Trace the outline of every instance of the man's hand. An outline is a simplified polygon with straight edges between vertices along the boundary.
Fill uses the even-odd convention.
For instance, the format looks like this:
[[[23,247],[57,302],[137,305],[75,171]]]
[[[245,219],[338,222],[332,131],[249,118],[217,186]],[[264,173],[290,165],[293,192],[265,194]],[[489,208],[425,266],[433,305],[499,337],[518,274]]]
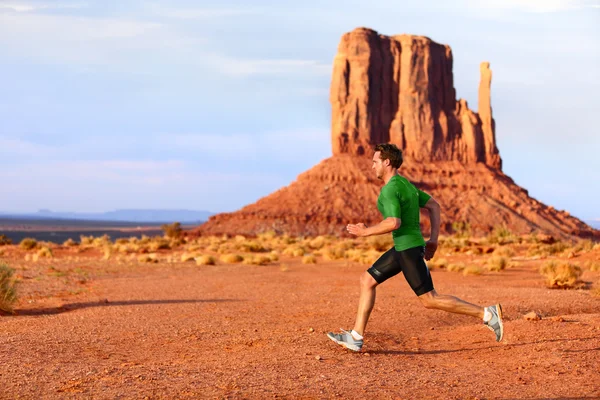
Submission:
[[[365,232],[367,228],[364,223],[360,223],[356,224],[348,224],[347,227],[347,231],[351,234],[361,237],[361,236],[365,236],[366,232]]]
[[[438,246],[438,242],[436,241],[431,241],[431,240],[426,242],[425,248],[425,252],[424,256],[425,260],[430,260],[434,255],[436,251]]]

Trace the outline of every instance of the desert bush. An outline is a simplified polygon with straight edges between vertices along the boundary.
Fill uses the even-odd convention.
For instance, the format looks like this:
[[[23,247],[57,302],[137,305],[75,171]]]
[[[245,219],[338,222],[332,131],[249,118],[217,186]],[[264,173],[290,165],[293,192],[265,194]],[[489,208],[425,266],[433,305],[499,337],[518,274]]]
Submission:
[[[279,259],[279,253],[276,251],[271,251],[268,255],[268,256],[272,262],[278,261]]]
[[[14,269],[10,268],[6,263],[0,261],[0,310],[7,312],[13,312],[13,304],[17,301],[16,282],[17,282],[14,276]]]
[[[505,257],[509,258],[514,256],[515,255],[515,251],[511,247],[505,246],[500,246],[502,247],[497,247],[493,252],[493,256]]]
[[[466,267],[464,264],[460,263],[450,263],[446,268],[448,271],[453,272],[462,272]]]
[[[244,259],[243,263],[249,265],[265,265],[270,264],[271,260],[268,256],[264,255],[251,255],[247,257],[244,257]]]
[[[137,257],[138,262],[147,263],[158,263],[159,260],[158,259],[156,254],[144,254]]]
[[[505,225],[496,225],[493,230],[487,237],[487,242],[491,244],[506,244],[518,242],[518,238],[511,232],[508,229]]]
[[[456,252],[461,251],[465,249],[470,246],[469,240],[465,238],[455,238],[449,237],[451,238],[445,238],[439,241],[439,246],[438,244],[439,249],[443,249],[450,250]]]
[[[175,222],[171,224],[164,224],[160,227],[166,237],[170,239],[179,238],[180,238],[182,234],[182,230],[181,225],[179,222]]]
[[[109,235],[105,234],[104,236],[94,238],[91,244],[95,247],[104,247],[104,246],[112,244],[111,239]]]
[[[195,260],[193,259],[197,256],[193,253],[186,253],[188,252],[181,254],[181,262],[185,262]]]
[[[551,261],[546,263],[540,268],[540,272],[546,279],[546,285],[550,288],[573,288],[579,285],[579,277],[581,276],[582,272],[581,268],[576,265],[564,262]]]
[[[37,246],[38,248],[38,244],[36,240],[32,238],[23,238],[19,244],[19,247],[25,250],[31,250],[36,248]]]
[[[388,234],[384,235],[370,236],[367,241],[369,248],[380,252],[389,250],[394,244],[392,236]]]
[[[148,244],[150,245],[148,246],[150,251],[155,252],[159,250],[168,250],[171,248],[170,245],[170,241],[166,239],[158,237]]]
[[[446,259],[442,258],[438,259],[439,258],[433,258],[425,263],[427,264],[427,265],[429,269],[441,269],[446,268],[448,264]]]
[[[492,256],[492,257],[488,259],[487,265],[487,269],[490,271],[497,272],[504,270],[508,265],[508,261],[506,257],[498,256]]]
[[[122,245],[126,245],[130,243],[130,238],[118,238],[117,240],[116,238],[115,244]]]
[[[9,245],[11,245],[12,244],[12,240],[7,237],[6,235],[2,234],[0,234],[0,246]]]
[[[108,245],[105,245],[103,249],[103,260],[108,260],[111,258],[113,251],[113,250],[112,246]]]
[[[283,250],[283,254],[287,256],[299,257],[304,255],[306,252],[304,248],[296,245],[292,245],[294,246],[287,247]]]
[[[540,256],[545,257],[559,253],[563,252],[570,247],[569,245],[560,241],[558,241],[552,244],[542,244],[540,243],[531,245],[528,249],[527,254],[529,256]]]
[[[458,238],[467,238],[471,237],[471,233],[472,233],[471,227],[469,223],[465,221],[457,221],[452,223],[452,231],[454,236]]]
[[[210,255],[200,255],[202,256],[195,257],[196,264],[199,265],[216,265],[216,258]]]
[[[63,242],[63,246],[69,247],[73,247],[78,246],[78,243],[73,240],[74,239],[70,238]]]
[[[326,240],[324,236],[319,236],[315,238],[309,241],[308,240],[308,245],[311,249],[316,250],[323,248],[326,243]]]
[[[302,264],[316,264],[317,262],[317,260],[315,256],[311,254],[306,254],[308,255],[303,256],[302,260]]]
[[[463,273],[464,276],[471,275],[481,275],[482,271],[482,269],[478,266],[471,265],[464,268]]]
[[[584,240],[579,240],[575,245],[573,249],[574,253],[587,252],[592,251],[594,247],[594,243],[592,240],[588,239],[582,239]]]
[[[323,251],[323,257],[327,260],[335,260],[344,258],[345,254],[345,250],[342,247],[336,246],[332,247],[326,247]]]
[[[238,263],[243,261],[244,259],[244,257],[240,255],[236,254],[225,254],[220,257],[220,260],[225,263]]]
[[[276,238],[277,235],[275,231],[273,230],[268,230],[270,231],[263,232],[258,234],[257,237],[259,240],[264,241],[270,241]]]
[[[95,237],[91,236],[80,235],[80,243],[82,246],[91,245],[93,244],[94,238]]]
[[[53,253],[51,249],[48,247],[43,247],[39,249],[35,255],[36,256],[34,260],[35,261],[37,261],[37,258],[51,258],[53,257]]]

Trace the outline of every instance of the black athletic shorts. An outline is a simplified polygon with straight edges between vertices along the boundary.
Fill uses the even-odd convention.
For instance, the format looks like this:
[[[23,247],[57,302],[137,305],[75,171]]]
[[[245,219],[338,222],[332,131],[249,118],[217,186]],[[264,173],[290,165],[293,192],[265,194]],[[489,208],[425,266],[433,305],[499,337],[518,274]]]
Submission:
[[[404,273],[405,278],[417,296],[424,294],[434,289],[432,279],[428,268],[424,260],[424,247],[420,246],[398,252],[393,247],[382,255],[367,271],[379,284],[396,275],[400,272]]]

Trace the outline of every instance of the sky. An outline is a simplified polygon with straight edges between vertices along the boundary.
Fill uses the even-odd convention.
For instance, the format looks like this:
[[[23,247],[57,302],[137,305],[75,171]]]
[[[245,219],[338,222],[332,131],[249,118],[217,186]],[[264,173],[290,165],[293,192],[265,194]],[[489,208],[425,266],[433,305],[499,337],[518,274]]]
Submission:
[[[511,0],[409,1],[307,0],[300,2],[253,0],[88,1],[0,0],[0,212],[64,211],[99,212],[125,208],[205,210],[215,212],[234,211],[294,182],[298,175],[331,155],[329,90],[333,61],[342,34],[364,26],[385,35],[406,34],[422,35],[452,47],[454,83],[458,98],[464,98],[476,112],[480,62],[489,60],[493,74],[491,93],[497,143],[503,162],[503,171],[534,198],[585,220],[600,219],[600,136],[597,129],[600,104],[600,0]]]

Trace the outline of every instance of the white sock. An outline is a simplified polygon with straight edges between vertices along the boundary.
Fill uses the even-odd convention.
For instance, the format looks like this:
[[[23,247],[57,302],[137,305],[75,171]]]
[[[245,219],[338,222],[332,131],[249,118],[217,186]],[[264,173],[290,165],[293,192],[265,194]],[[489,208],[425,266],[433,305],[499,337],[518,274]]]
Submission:
[[[364,337],[356,332],[357,331],[352,330],[351,332],[351,336],[352,335],[354,339],[358,340],[362,340],[363,338]]]
[[[488,309],[486,306],[484,309],[484,313],[483,320],[484,322],[488,322],[492,318],[492,314]]]

